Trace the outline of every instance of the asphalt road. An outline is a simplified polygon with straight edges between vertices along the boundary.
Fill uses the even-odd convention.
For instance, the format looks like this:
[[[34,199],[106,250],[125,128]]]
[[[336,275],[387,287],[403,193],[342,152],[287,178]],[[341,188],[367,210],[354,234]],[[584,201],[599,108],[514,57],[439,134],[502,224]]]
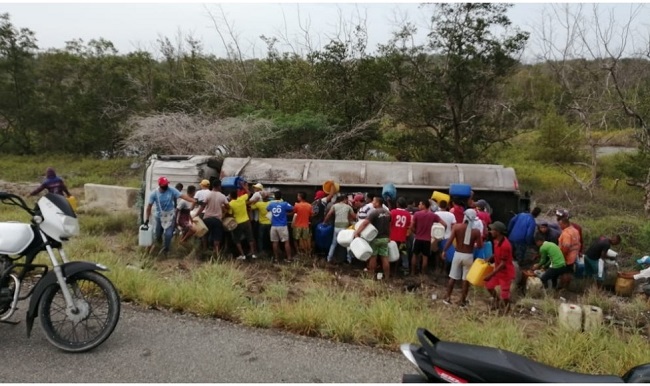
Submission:
[[[113,335],[102,345],[91,352],[80,354],[68,354],[56,349],[45,340],[37,319],[30,339],[26,337],[22,308],[11,318],[22,322],[15,326],[0,324],[0,382],[57,382],[62,383],[79,382],[90,383],[143,382],[270,383],[286,382],[297,383],[399,382],[403,372],[411,372],[411,366],[400,354],[267,330],[248,328],[217,320],[197,318],[163,312],[142,310],[123,304],[121,319]]]

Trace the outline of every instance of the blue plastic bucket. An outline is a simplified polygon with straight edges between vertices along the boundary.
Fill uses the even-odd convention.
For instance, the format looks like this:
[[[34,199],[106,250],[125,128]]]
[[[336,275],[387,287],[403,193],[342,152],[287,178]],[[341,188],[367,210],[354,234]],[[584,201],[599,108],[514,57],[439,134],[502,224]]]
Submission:
[[[325,250],[330,248],[332,242],[334,229],[333,225],[321,223],[316,226],[315,233],[315,241],[317,249]]]
[[[221,181],[221,183],[222,189],[227,190],[235,190],[240,188],[240,182],[243,181],[243,178],[238,176],[233,176],[229,177],[224,177]]]
[[[382,193],[382,197],[386,198],[387,197],[394,201],[396,198],[397,193],[396,192],[396,188],[394,184],[392,183],[388,183],[383,186]]]

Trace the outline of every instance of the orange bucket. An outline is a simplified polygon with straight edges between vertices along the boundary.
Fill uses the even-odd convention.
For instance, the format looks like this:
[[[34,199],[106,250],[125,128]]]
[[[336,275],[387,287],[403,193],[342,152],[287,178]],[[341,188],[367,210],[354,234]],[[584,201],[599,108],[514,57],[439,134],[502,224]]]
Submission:
[[[332,193],[332,189],[334,193],[338,193],[340,189],[340,185],[331,180],[328,180],[323,183],[322,187],[324,192],[329,193],[327,194]]]

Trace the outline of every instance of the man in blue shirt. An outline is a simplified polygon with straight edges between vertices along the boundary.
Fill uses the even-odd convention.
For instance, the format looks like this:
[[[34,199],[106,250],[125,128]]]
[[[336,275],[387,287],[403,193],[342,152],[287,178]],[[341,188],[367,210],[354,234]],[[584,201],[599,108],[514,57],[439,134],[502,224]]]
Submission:
[[[182,194],[176,189],[169,186],[169,180],[163,176],[158,179],[159,188],[151,192],[146,209],[144,224],[148,225],[152,210],[153,205],[156,204],[155,218],[156,222],[155,227],[154,237],[156,241],[160,240],[164,232],[164,238],[163,247],[158,255],[166,256],[170,249],[172,239],[174,230],[175,218],[175,203],[178,197],[195,204],[196,200],[186,194]],[[155,245],[152,245],[149,253],[153,252]]]
[[[280,250],[279,245],[280,241],[284,243],[287,258],[286,262],[292,262],[290,241],[288,227],[288,222],[287,217],[293,210],[293,206],[282,200],[282,195],[280,191],[275,191],[274,196],[275,200],[270,202],[267,206],[267,211],[272,214],[271,221],[270,239],[272,243],[275,261],[279,261]]]
[[[534,246],[534,235],[536,227],[536,218],[541,212],[541,208],[535,207],[530,213],[524,212],[518,214],[510,220],[507,229],[508,238],[512,246],[514,255],[520,267],[522,266],[526,257],[527,248]]]

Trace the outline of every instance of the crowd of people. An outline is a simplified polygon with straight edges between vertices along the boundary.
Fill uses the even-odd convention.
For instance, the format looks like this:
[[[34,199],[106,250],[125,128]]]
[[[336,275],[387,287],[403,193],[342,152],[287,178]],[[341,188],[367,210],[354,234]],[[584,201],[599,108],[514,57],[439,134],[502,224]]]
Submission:
[[[328,265],[356,262],[352,251],[338,245],[337,236],[341,231],[352,228],[356,239],[370,223],[377,231],[377,236],[369,243],[373,254],[362,266],[379,280],[389,279],[392,274],[413,275],[430,273],[447,275],[449,279],[444,302],[450,304],[455,282],[462,281],[462,288],[459,305],[466,306],[469,286],[467,275],[475,259],[486,259],[494,264],[494,270],[485,280],[486,289],[493,295],[496,306],[509,307],[510,288],[517,269],[534,269],[548,288],[566,284],[576,272],[576,262],[583,254],[582,228],[570,220],[568,210],[556,210],[556,223],[538,219],[540,208],[517,214],[506,224],[491,219],[491,205],[482,199],[452,197],[450,201],[425,198],[418,201],[400,197],[393,199],[369,193],[339,194],[335,192],[317,191],[312,199],[304,192],[298,193],[295,203],[285,202],[281,191],[268,192],[261,183],[252,184],[242,181],[242,185],[223,194],[219,179],[201,181],[199,188],[189,185],[183,194],[183,185],[171,188],[166,177],[160,177],[157,189],[150,194],[144,222],[150,219],[155,206],[156,239],[163,239],[160,254],[168,254],[174,231],[179,230],[181,244],[193,240],[195,218],[201,218],[208,230],[201,239],[201,246],[218,254],[228,255],[230,251],[236,260],[256,259],[260,256],[268,256],[275,262],[290,262],[297,258],[323,257]],[[603,277],[597,261],[605,258],[610,247],[620,243],[620,236],[600,236],[584,253],[586,275],[602,282]],[[400,252],[400,257],[394,265],[389,262],[388,243],[394,240]],[[329,225],[331,232],[325,235],[321,230]]]

